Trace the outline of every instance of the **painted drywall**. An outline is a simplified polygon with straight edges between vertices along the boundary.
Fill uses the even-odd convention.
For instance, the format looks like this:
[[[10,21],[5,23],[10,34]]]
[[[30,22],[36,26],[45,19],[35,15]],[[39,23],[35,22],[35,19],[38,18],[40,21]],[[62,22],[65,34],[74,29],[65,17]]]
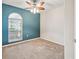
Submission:
[[[41,36],[40,34],[41,38],[43,38],[53,42],[63,45],[64,45],[64,5],[63,5],[61,6],[60,6],[56,8],[46,12],[41,13],[41,19],[40,24],[41,22],[41,29],[40,27],[41,32]]]
[[[65,42],[64,40],[65,46],[65,59],[75,59],[75,44],[74,40],[75,36],[74,33],[75,35],[75,30],[73,29],[75,29],[74,25],[75,25],[74,12],[74,0],[65,0]]]
[[[12,13],[17,13],[21,15],[23,19],[23,40],[32,39],[33,38],[40,37],[40,14],[34,14],[27,10],[22,9],[12,6],[6,4],[2,4],[2,43],[3,45],[8,44],[8,16]]]

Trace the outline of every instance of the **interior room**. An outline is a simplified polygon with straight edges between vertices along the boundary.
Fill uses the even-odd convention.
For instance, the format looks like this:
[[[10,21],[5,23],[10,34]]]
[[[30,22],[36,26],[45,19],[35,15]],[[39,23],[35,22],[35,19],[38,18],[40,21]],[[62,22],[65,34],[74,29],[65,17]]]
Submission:
[[[74,6],[73,2],[75,2],[72,0],[3,0],[2,3],[2,46],[3,44],[2,49],[3,49],[2,54],[3,59],[74,59],[74,51],[73,53],[74,49],[73,49],[74,47],[74,31],[73,27],[74,29],[73,23],[74,25],[74,17],[73,13],[74,9],[73,11]]]

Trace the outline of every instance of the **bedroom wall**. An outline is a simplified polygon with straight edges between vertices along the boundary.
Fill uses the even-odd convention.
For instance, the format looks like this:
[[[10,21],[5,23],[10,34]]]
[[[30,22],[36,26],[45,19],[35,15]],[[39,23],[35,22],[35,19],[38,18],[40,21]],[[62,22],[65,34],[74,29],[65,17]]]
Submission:
[[[65,0],[65,49],[64,50],[65,54],[63,55],[65,55],[65,59],[75,59],[75,15],[74,13],[75,11],[74,12],[75,8],[74,10],[75,6],[74,2],[75,4],[74,0]]]
[[[35,38],[40,37],[40,14],[34,14],[30,12],[27,10],[26,10],[12,6],[6,4],[2,4],[2,43],[3,45],[8,44],[8,17],[10,13],[15,13],[13,12],[18,13],[22,16],[23,20],[23,40],[25,40]],[[28,34],[28,38],[27,36]]]
[[[64,45],[64,5],[63,5],[61,6],[60,6],[49,11],[48,11],[41,13],[41,19],[40,24],[41,22],[41,29],[40,27],[41,32],[41,36],[40,34],[41,38],[54,42],[59,44]]]

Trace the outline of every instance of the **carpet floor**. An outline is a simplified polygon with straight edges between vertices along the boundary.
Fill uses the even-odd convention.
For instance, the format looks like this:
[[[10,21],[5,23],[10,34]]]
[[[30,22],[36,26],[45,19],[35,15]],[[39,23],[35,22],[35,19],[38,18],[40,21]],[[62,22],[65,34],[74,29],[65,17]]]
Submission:
[[[38,40],[33,40],[26,42],[15,45],[4,47],[3,48],[3,53],[2,51],[3,54],[2,55],[3,59],[64,59],[64,46],[51,42],[43,39],[36,39]]]

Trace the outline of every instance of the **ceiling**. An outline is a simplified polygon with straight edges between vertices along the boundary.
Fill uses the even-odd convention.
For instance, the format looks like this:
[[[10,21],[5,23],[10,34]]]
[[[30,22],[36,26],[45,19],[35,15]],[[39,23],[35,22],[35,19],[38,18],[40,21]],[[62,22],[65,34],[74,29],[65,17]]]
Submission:
[[[64,0],[41,0],[39,1],[44,1],[45,3],[45,9],[47,10],[51,10],[49,9],[55,8],[64,4]],[[27,9],[27,3],[26,5],[25,1],[30,1],[28,0],[3,0],[2,2],[6,4],[14,6],[25,9],[26,7]]]

